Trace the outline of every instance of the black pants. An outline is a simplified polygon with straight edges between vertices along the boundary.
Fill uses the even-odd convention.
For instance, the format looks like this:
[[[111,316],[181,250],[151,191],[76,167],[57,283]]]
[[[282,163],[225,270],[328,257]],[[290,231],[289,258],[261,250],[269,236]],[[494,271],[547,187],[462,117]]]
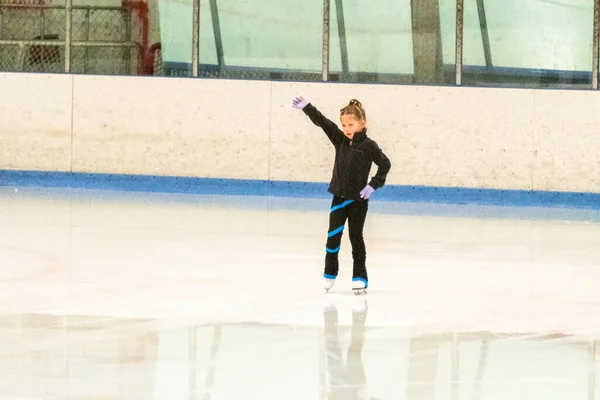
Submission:
[[[360,200],[348,200],[334,196],[332,202],[330,213],[328,235],[326,248],[324,277],[337,278],[339,267],[338,255],[341,248],[341,241],[344,228],[348,219],[349,236],[352,248],[353,262],[353,280],[363,280],[366,284],[368,281],[366,266],[366,249],[363,234],[363,230],[368,208],[368,201]]]

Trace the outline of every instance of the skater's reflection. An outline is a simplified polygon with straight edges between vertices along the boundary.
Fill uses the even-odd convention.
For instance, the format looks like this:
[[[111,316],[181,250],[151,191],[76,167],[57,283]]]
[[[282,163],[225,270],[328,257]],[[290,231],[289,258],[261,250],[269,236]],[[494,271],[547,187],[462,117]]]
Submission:
[[[324,308],[326,364],[329,380],[328,384],[329,388],[326,399],[331,400],[377,400],[366,395],[366,378],[362,358],[362,350],[364,342],[365,324],[367,312],[367,305],[365,301],[361,306],[353,310],[352,315],[351,342],[347,351],[346,363],[344,360],[339,340],[338,323],[338,311],[334,305]]]

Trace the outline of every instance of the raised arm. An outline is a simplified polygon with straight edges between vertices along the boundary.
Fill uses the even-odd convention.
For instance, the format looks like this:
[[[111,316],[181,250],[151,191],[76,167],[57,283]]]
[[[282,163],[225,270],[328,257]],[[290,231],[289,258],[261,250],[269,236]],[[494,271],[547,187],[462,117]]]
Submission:
[[[322,129],[332,143],[336,146],[344,140],[345,136],[336,124],[332,121],[328,119],[314,106],[305,99],[301,97],[296,97],[292,103],[295,108],[302,110],[311,120],[314,124]]]

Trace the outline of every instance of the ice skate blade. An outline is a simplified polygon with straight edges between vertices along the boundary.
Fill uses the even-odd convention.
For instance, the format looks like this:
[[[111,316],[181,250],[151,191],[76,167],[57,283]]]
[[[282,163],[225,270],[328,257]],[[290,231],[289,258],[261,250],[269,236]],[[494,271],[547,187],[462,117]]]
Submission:
[[[354,294],[358,296],[358,295],[362,295],[367,293],[366,289],[364,288],[360,289],[353,289]]]

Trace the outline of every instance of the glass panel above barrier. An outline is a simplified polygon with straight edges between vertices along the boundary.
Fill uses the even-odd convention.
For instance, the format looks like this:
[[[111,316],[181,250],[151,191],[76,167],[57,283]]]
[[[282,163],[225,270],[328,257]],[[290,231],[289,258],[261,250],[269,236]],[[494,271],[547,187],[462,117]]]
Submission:
[[[425,0],[418,2],[407,0],[381,0],[377,2],[361,3],[345,0],[331,0],[331,51],[330,55],[331,69],[331,79],[346,82],[372,82],[402,84],[455,84],[455,38],[456,0]]]
[[[151,14],[151,20],[156,22],[160,29],[152,29],[153,37],[147,53],[147,65],[149,74],[161,76],[192,76],[192,40],[193,18],[193,5],[192,0],[157,0],[156,16]],[[155,36],[159,42],[154,41]]]
[[[499,1],[465,0],[464,9],[464,37],[463,84],[470,86],[488,86],[542,88],[591,88],[593,25],[593,0],[557,0],[549,1],[527,0],[505,0]]]
[[[299,2],[282,2],[278,0],[201,0],[200,55],[199,77],[213,78],[309,81],[321,81],[322,49],[322,0],[314,0]],[[167,67],[170,61],[165,60]]]

